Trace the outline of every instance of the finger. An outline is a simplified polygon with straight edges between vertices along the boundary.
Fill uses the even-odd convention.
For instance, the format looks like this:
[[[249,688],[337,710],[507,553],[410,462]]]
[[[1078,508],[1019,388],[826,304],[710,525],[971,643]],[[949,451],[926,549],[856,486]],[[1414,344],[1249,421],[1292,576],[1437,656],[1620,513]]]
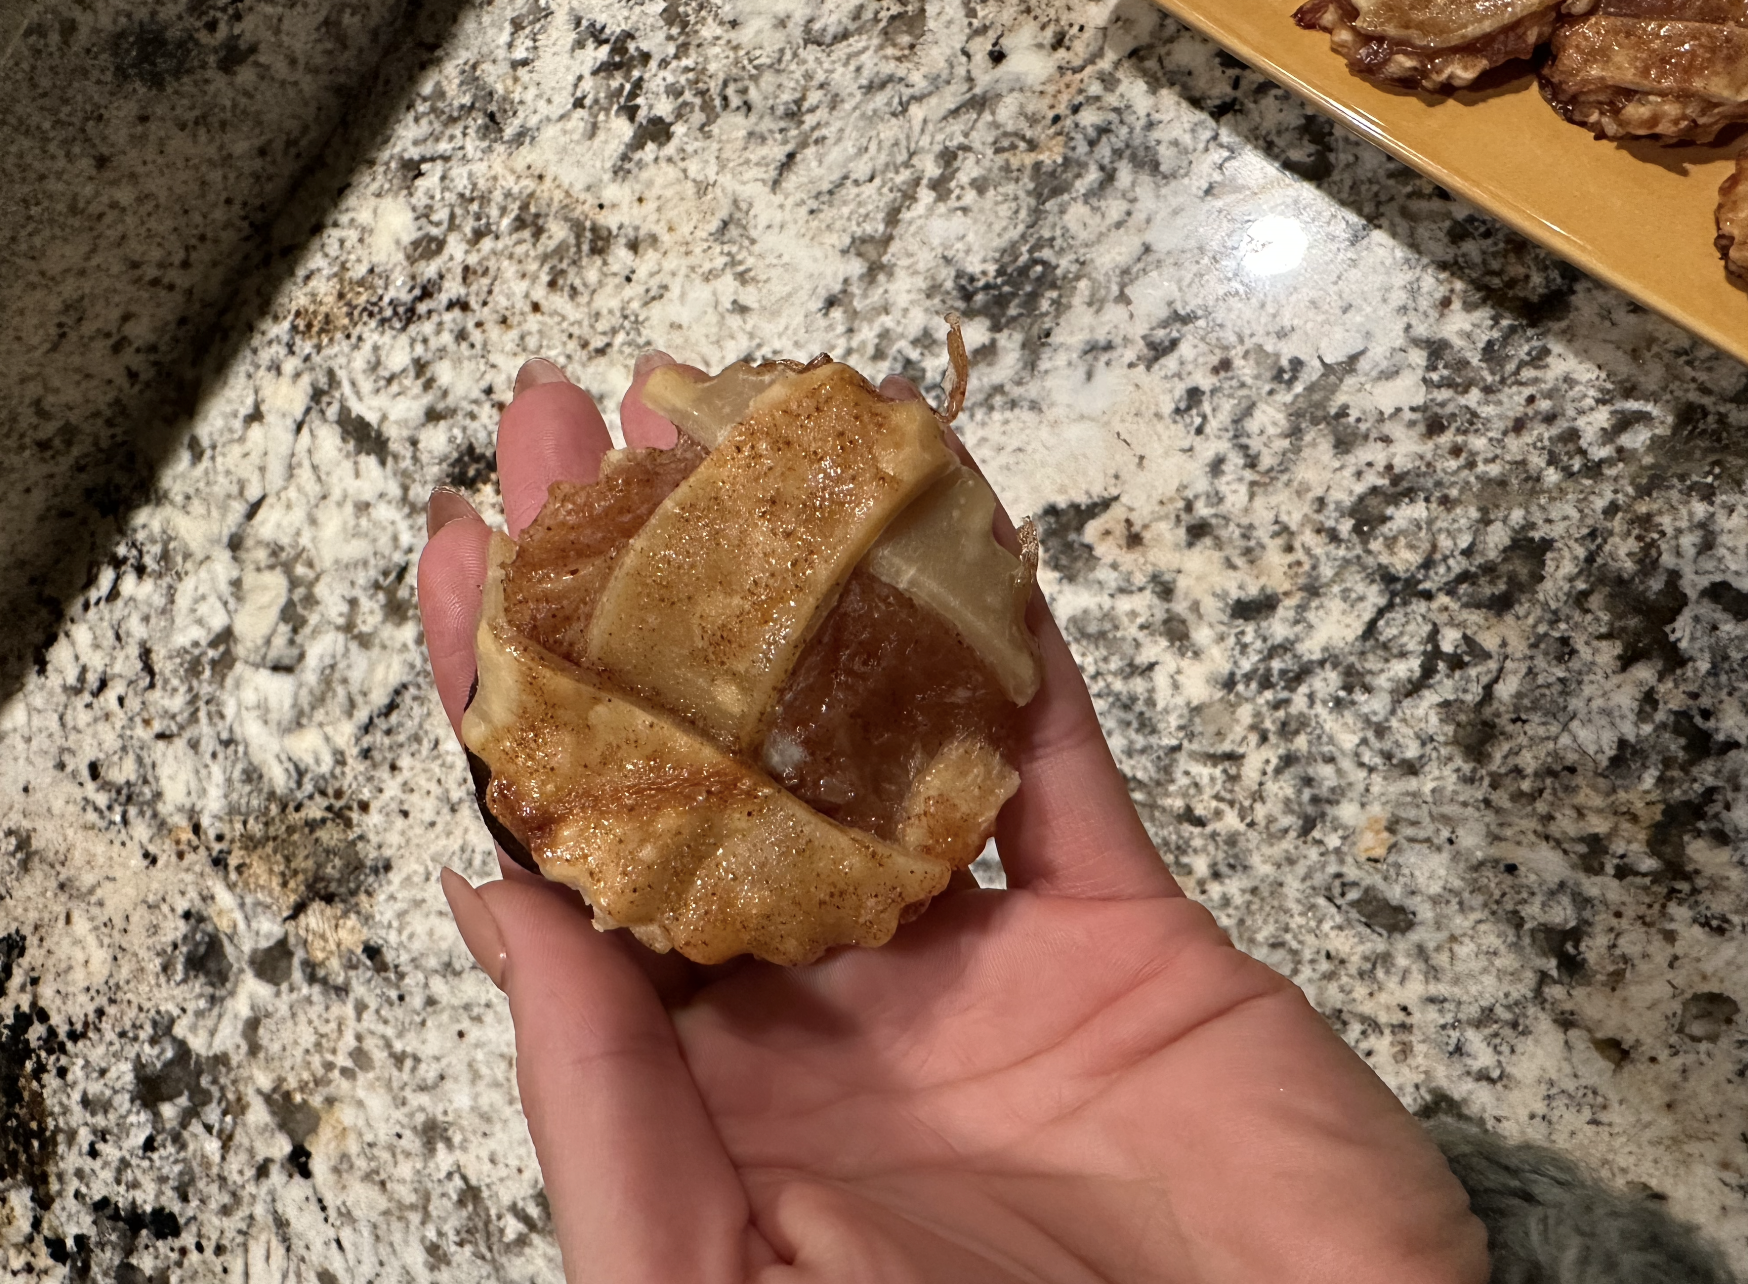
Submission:
[[[558,479],[589,484],[597,479],[600,458],[612,444],[602,416],[587,392],[568,381],[553,363],[535,358],[518,373],[515,395],[500,417],[496,458],[508,532],[514,539],[538,515],[551,484]]]
[[[673,358],[659,351],[643,353],[635,363],[632,383],[621,401],[620,414],[621,429],[627,448],[670,448],[677,442],[678,430],[672,422],[645,404],[642,397],[643,389],[654,370],[678,364]],[[703,370],[691,366],[679,365],[679,369],[689,377],[700,380],[710,377]]]
[[[606,936],[613,948],[620,950],[646,976],[666,1007],[674,1007],[689,1001],[703,985],[732,970],[732,964],[707,968],[693,963],[677,952],[659,954],[647,948],[626,932],[614,932]],[[553,887],[542,875],[522,866],[497,847],[496,852],[501,878],[505,881],[533,887]],[[444,890],[450,898],[452,911],[455,907],[451,880],[445,875]],[[463,936],[467,937],[466,927],[463,923]]]
[[[440,872],[441,887],[463,942],[479,967],[500,990],[504,989],[503,975],[507,959],[506,947],[499,927],[483,899],[461,875],[446,866]]]
[[[592,927],[574,900],[551,889],[494,881],[477,890],[499,928],[507,955],[502,975],[516,1029],[518,1083],[569,1279],[636,1284],[684,1280],[715,1284],[741,1280],[751,1236],[747,1199],[682,1057],[671,1022],[644,974]]]
[[[1023,709],[1017,767],[1022,784],[997,819],[996,844],[1010,887],[1097,900],[1182,895],[1147,834],[1104,737],[1082,675],[1041,594],[1035,592],[1026,621],[1039,643],[1044,672],[1038,695]]]
[[[462,493],[447,486],[439,486],[429,496],[427,512],[427,539],[435,536],[440,529],[452,521],[478,515],[471,504]]]
[[[449,496],[440,503],[434,499],[431,522],[449,514],[432,536],[421,554],[417,577],[418,603],[435,684],[443,707],[457,735],[475,673],[474,640],[486,571],[490,529],[462,499],[460,512],[452,502],[461,498],[451,492],[438,492]]]

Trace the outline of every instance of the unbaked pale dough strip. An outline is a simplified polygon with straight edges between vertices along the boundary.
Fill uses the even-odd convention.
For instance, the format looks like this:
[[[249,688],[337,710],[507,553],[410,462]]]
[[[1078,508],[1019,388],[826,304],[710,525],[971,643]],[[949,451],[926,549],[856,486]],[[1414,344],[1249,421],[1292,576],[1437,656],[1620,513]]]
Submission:
[[[887,401],[851,368],[832,362],[780,381],[752,401],[747,413],[631,540],[603,593],[589,630],[589,658],[620,681],[736,752],[750,753],[758,744],[776,696],[822,611],[893,517],[956,464],[933,412],[921,401]]]
[[[678,948],[694,961],[715,962],[743,953],[790,965],[808,962],[832,944],[880,945],[891,937],[905,908],[939,894],[951,876],[948,864],[899,849],[838,825],[809,808],[766,776],[665,715],[597,686],[583,673],[513,633],[504,622],[502,576],[516,546],[504,536],[495,536],[478,635],[479,686],[463,720],[463,740],[492,770],[486,805],[533,854],[547,878],[578,888],[596,909],[598,927],[626,926],[653,949]]]

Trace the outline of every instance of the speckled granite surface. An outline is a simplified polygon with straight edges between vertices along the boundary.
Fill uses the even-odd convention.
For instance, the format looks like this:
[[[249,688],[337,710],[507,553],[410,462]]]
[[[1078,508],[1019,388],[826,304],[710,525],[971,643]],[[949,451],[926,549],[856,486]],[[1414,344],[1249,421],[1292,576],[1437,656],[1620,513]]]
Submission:
[[[129,511],[145,498],[158,467],[184,434],[206,378],[229,362],[247,332],[221,324],[225,312],[257,307],[280,287],[326,196],[365,160],[403,85],[435,50],[463,0],[285,0],[249,5],[218,0],[167,0],[53,5],[37,0],[0,0],[0,294],[0,433],[8,444],[8,502],[0,512],[0,531],[13,561],[0,581],[0,700],[9,697],[54,635],[63,606],[79,592],[90,559],[106,555]]]
[[[613,398],[639,350],[656,345],[702,362],[826,349],[869,368],[938,377],[942,308],[967,315],[976,367],[964,430],[1011,507],[1041,519],[1049,587],[1167,859],[1247,947],[1294,976],[1411,1106],[1461,1110],[1659,1192],[1748,1264],[1747,820],[1735,810],[1748,751],[1748,372],[1467,210],[1141,5],[867,3],[802,20],[773,5],[528,3],[467,7],[428,70],[410,73],[346,185],[266,283],[248,273],[206,365],[169,369],[200,389],[119,531],[0,715],[0,1247],[13,1274],[294,1281],[559,1278],[537,1174],[516,1107],[508,1022],[448,923],[434,875],[442,862],[483,878],[491,860],[420,656],[411,574],[430,486],[455,483],[491,503],[490,430],[517,363],[540,352]],[[86,519],[78,477],[48,470],[53,507]],[[108,442],[100,418],[67,420],[64,450]]]

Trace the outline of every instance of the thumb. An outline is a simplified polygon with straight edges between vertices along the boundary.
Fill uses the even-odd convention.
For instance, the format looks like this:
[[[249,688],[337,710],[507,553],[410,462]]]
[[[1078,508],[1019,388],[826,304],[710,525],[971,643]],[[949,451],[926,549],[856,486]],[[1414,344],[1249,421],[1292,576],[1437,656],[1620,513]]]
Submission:
[[[750,1213],[742,1187],[682,1057],[671,1022],[646,974],[592,926],[575,895],[554,887],[499,881],[475,890],[498,927],[504,955],[499,981],[508,995],[516,1032],[519,1090],[548,1194],[568,1281],[665,1284],[677,1280],[727,1284],[744,1279]]]

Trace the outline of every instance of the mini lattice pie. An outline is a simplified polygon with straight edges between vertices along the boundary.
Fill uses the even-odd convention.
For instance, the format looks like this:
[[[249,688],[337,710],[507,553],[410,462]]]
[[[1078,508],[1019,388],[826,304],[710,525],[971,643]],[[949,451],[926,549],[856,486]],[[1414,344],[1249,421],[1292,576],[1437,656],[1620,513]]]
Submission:
[[[1307,0],[1293,15],[1299,26],[1327,32],[1333,49],[1344,57],[1356,75],[1433,92],[1467,87],[1484,72],[1514,60],[1530,57],[1552,31],[1560,0]]]
[[[710,964],[744,953],[784,964],[806,963],[837,944],[881,945],[977,856],[1019,780],[1011,762],[1016,716],[1041,681],[1036,646],[1023,621],[1036,570],[1036,541],[1024,527],[1017,555],[992,535],[995,498],[980,476],[957,459],[943,430],[964,390],[964,350],[954,334],[956,390],[943,417],[918,400],[888,400],[850,367],[827,360],[734,365],[702,383],[669,366],[650,376],[643,399],[681,430],[674,449],[611,451],[595,485],[557,483],[519,542],[494,535],[476,648],[480,678],[462,725],[487,821],[508,852],[587,897],[598,928],[626,927],[648,946]]]
[[[1734,169],[1721,185],[1716,216],[1717,234],[1715,243],[1729,273],[1740,280],[1748,280],[1748,151],[1738,158]]]
[[[1540,73],[1543,95],[1566,118],[1589,129],[1599,138],[1651,137],[1664,141],[1710,142],[1726,127],[1748,119],[1748,0],[1598,0],[1583,17],[1562,20],[1552,39],[1552,57]]]

